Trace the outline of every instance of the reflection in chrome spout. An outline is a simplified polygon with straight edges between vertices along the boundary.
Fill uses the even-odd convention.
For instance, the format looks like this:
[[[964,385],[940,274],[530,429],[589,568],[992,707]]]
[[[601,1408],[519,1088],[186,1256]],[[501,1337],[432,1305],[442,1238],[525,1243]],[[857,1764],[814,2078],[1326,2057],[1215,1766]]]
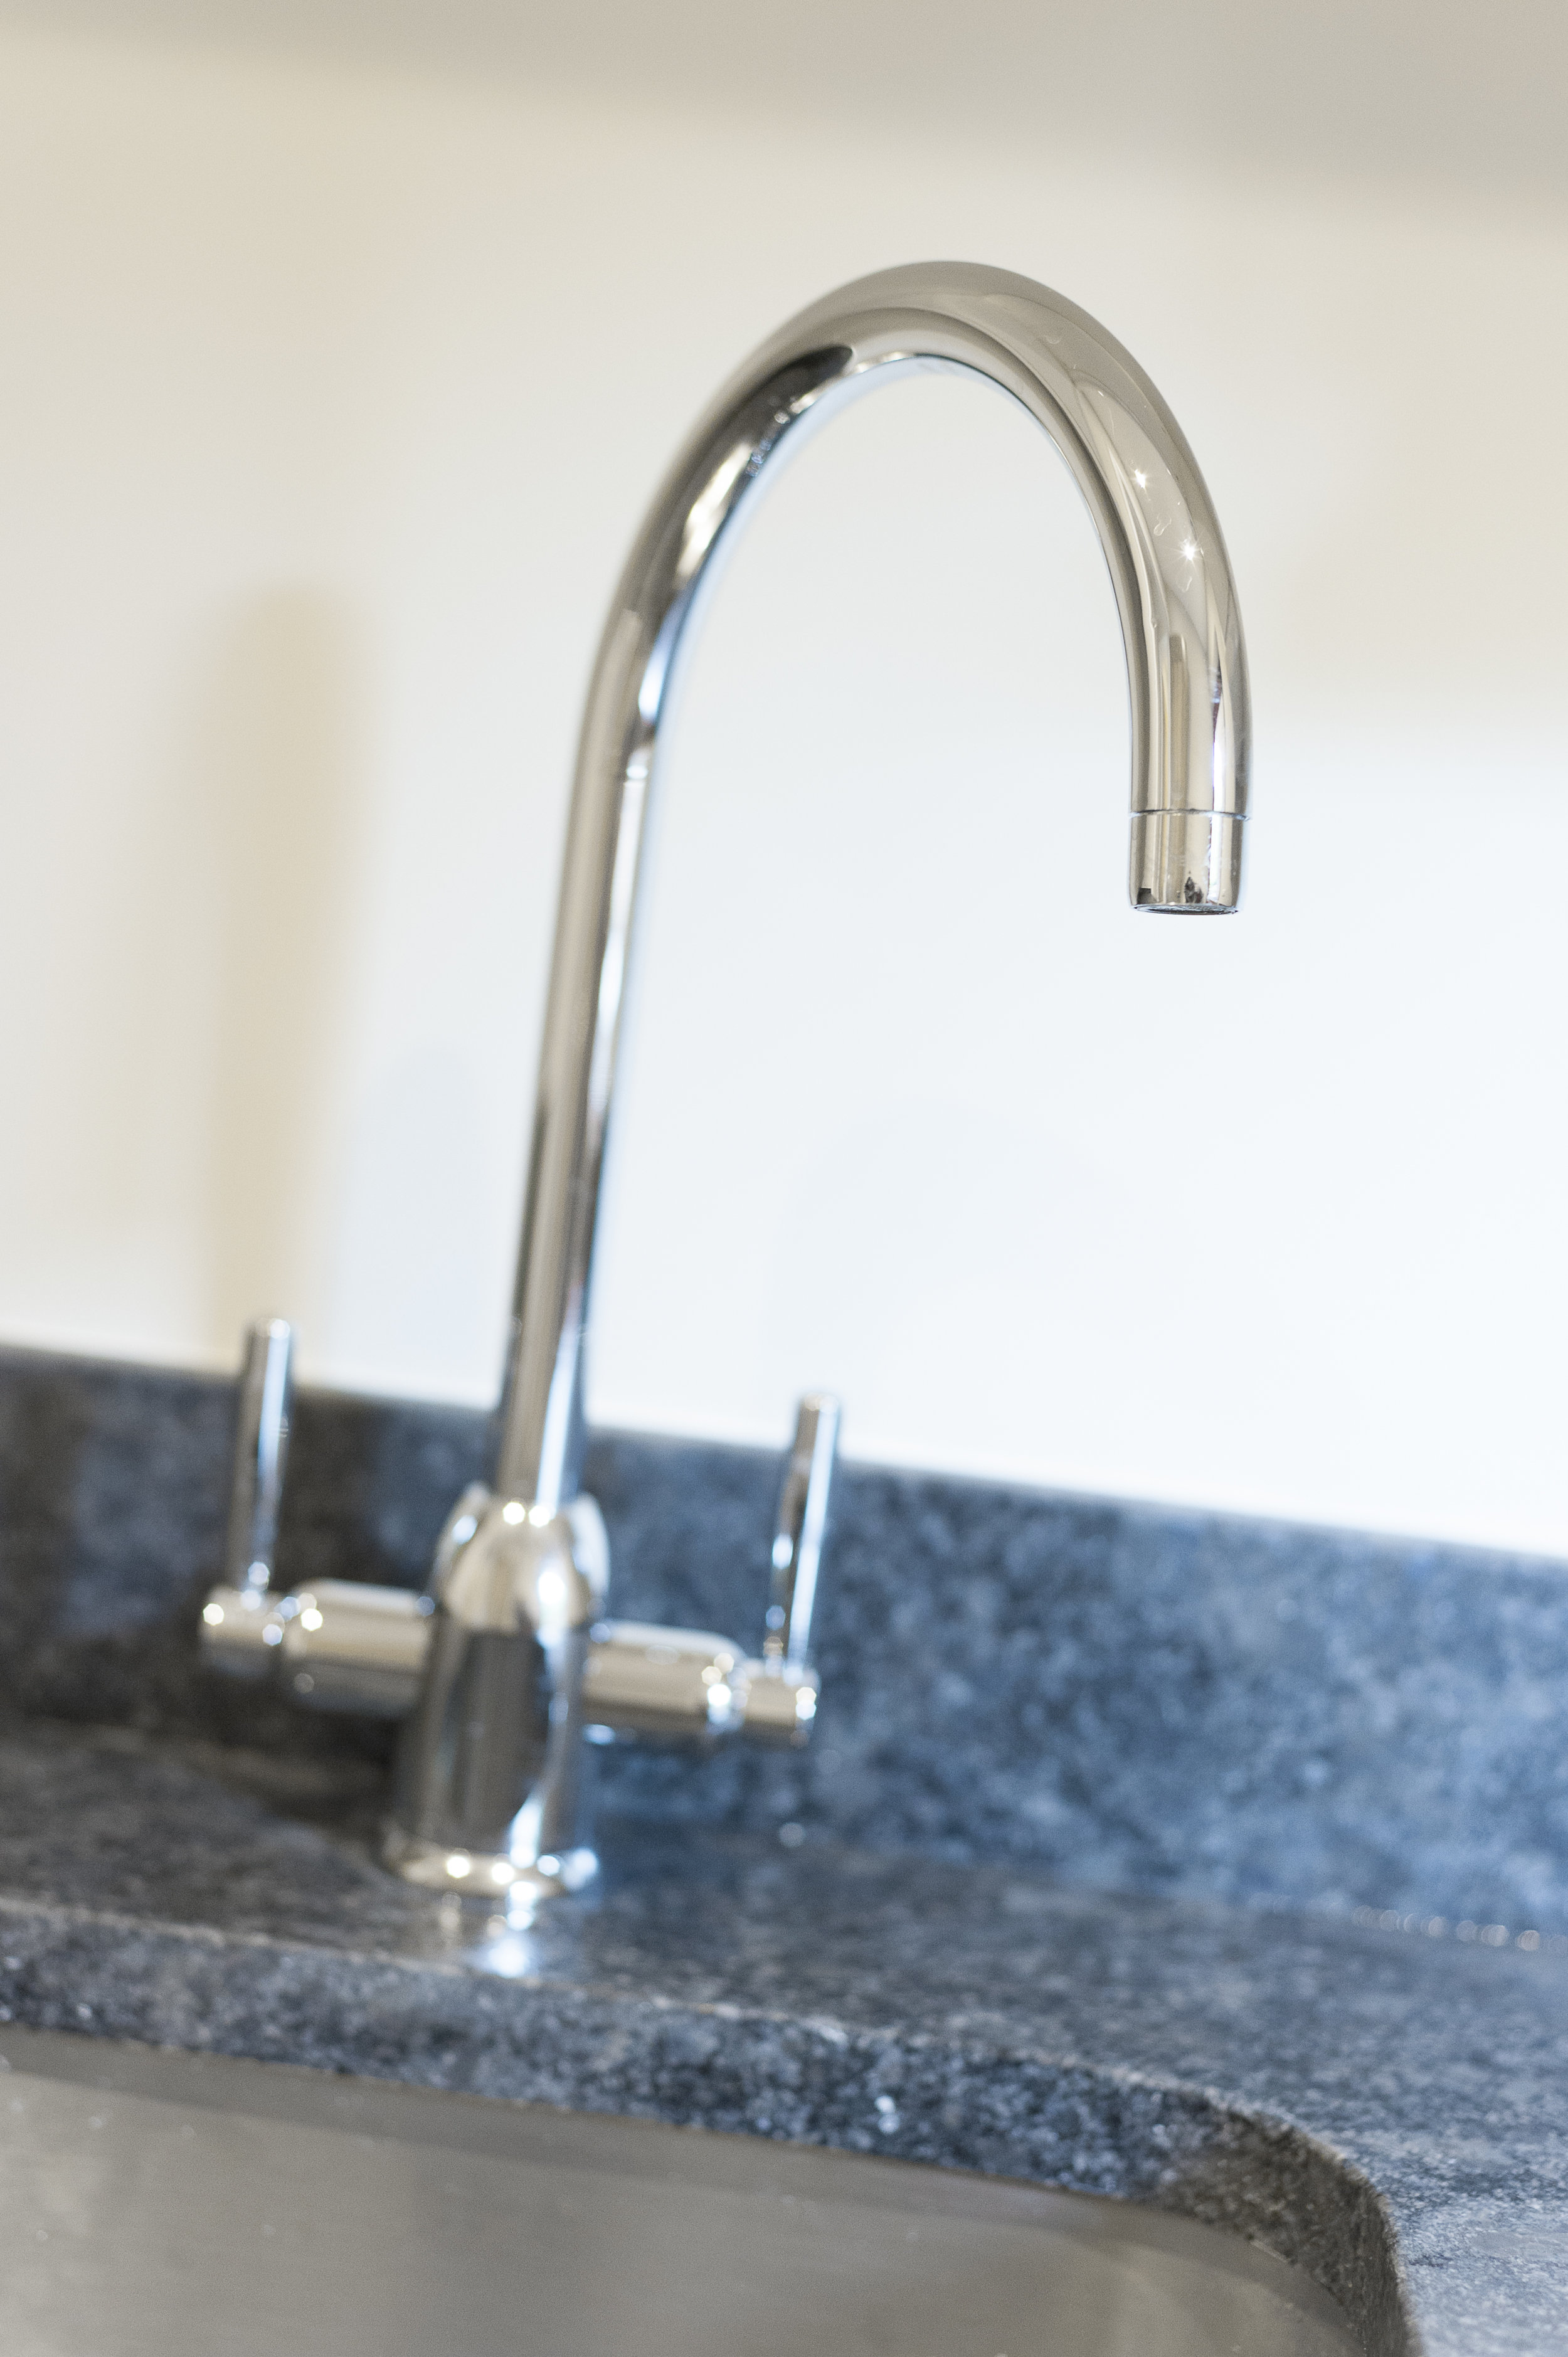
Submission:
[[[714,562],[767,472],[850,399],[909,371],[947,370],[985,378],[1027,408],[1073,471],[1098,528],[1120,611],[1129,679],[1132,751],[1131,898],[1136,909],[1204,914],[1231,911],[1239,899],[1249,755],[1248,676],[1237,599],[1217,518],[1194,457],[1161,396],[1130,355],[1087,315],[1029,280],[970,264],[937,264],[889,271],[828,296],[781,329],[741,370],[701,420],[652,504],[616,594],[597,658],[580,742],[552,968],[494,1494],[462,1540],[454,1518],[432,1588],[436,1607],[418,1703],[406,1725],[389,1857],[413,1878],[450,1890],[522,1869],[532,1886],[567,1880],[561,1860],[588,1857],[578,1820],[585,1674],[630,1714],[656,1663],[641,1637],[596,1653],[591,1637],[603,1588],[602,1532],[578,1495],[583,1448],[583,1356],[600,1183],[641,850],[658,738],[682,639]],[[803,1527],[784,1538],[754,1707],[773,1698],[803,1740],[817,1692],[802,1658],[818,1537]],[[542,1551],[506,1527],[517,1507],[549,1535]],[[563,1584],[558,1609],[537,1571],[547,1553]],[[682,1663],[721,1686],[717,1654]]]
[[[599,1184],[650,780],[674,661],[708,567],[770,466],[851,399],[910,371],[938,369],[981,375],[1019,400],[1052,438],[1082,490],[1102,542],[1121,615],[1129,677],[1132,749],[1131,899],[1137,909],[1224,913],[1239,902],[1250,737],[1247,673],[1239,609],[1220,531],[1196,461],[1160,395],[1126,351],[1077,307],[1022,277],[966,264],[931,264],[886,272],[825,298],[774,336],[721,393],[675,462],[647,518],[618,588],[596,666],[581,738],[550,986],[497,1482],[499,1492],[555,1506],[576,1494],[582,1454],[582,1359]]]

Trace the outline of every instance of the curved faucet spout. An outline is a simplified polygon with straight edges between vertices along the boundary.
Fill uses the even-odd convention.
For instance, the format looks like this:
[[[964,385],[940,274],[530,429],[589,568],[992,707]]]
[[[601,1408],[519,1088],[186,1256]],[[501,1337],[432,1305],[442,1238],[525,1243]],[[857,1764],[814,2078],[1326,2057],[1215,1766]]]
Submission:
[[[1126,350],[1077,307],[1024,277],[967,264],[933,264],[886,271],[825,296],[778,332],[725,388],[694,430],[655,499],[618,586],[596,664],[580,741],[548,998],[498,1467],[499,1491],[557,1511],[576,1494],[582,1442],[582,1360],[597,1202],[639,866],[657,742],[676,657],[702,584],[766,469],[854,395],[903,372],[934,369],[979,373],[1018,400],[1047,431],[1073,472],[1097,525],[1121,615],[1129,677],[1132,752],[1131,897],[1136,909],[1212,914],[1234,909],[1239,897],[1249,753],[1249,683],[1238,602],[1220,530],[1194,457],[1160,394]]]
[[[698,597],[763,473],[849,398],[898,373],[932,368],[980,374],[1014,396],[1043,425],[1070,467],[1094,516],[1121,613],[1129,677],[1133,764],[1130,892],[1135,908],[1223,913],[1239,897],[1249,737],[1247,673],[1237,601],[1220,533],[1195,460],[1160,396],[1129,355],[1083,312],[1026,279],[972,265],[940,264],[886,272],[829,296],[779,331],[721,393],[675,462],[631,551],[596,659],[579,748],[546,1014],[495,1491],[476,1488],[456,1503],[436,1553],[418,1695],[404,1727],[386,1856],[407,1878],[434,1889],[532,1905],[592,1873],[583,1739],[591,1655],[595,1706],[635,1704],[630,1723],[648,1719],[649,1631],[596,1622],[608,1572],[603,1527],[592,1501],[578,1494],[583,1436],[583,1352],[601,1173],[653,759],[676,661]],[[752,1732],[801,1741],[817,1700],[801,1624],[793,1638],[771,1637],[758,1663],[706,1632],[664,1631],[676,1686],[660,1672],[662,1718],[686,1722],[693,1669],[704,1726],[739,1717]],[[809,1481],[795,1535],[821,1534],[837,1407],[814,1401]],[[786,1555],[796,1512],[780,1507]]]

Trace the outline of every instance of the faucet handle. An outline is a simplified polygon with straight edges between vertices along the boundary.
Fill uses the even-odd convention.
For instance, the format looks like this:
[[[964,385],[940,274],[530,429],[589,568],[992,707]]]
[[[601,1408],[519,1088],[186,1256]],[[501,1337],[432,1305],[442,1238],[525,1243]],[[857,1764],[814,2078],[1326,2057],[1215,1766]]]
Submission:
[[[763,1746],[797,1748],[809,1741],[819,1700],[819,1678],[809,1663],[811,1621],[832,1478],[841,1412],[836,1397],[815,1393],[801,1399],[775,1516],[772,1587],[760,1658],[748,1659],[733,1641],[712,1632],[609,1620],[596,1625],[583,1678],[589,1739],[606,1743],[628,1737],[706,1744],[738,1736]]]
[[[798,1670],[805,1669],[809,1660],[811,1630],[820,1559],[825,1531],[842,1412],[840,1401],[829,1393],[805,1394],[799,1405],[795,1434],[780,1489],[771,1553],[772,1573],[770,1599],[765,1619],[763,1662]]]
[[[256,1678],[267,1674],[271,1639],[265,1636],[290,1433],[294,1331],[288,1320],[266,1315],[252,1321],[245,1334],[222,1579],[210,1592],[202,1609],[201,1649],[208,1663],[234,1676]]]
[[[268,1316],[252,1320],[245,1334],[224,1568],[227,1585],[267,1590],[271,1587],[289,1442],[293,1384],[294,1329],[285,1318]]]

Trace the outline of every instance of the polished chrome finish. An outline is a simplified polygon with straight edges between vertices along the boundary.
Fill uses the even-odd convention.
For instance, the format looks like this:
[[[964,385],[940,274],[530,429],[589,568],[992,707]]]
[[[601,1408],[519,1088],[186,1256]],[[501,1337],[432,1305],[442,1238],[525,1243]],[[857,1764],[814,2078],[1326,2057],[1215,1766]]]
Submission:
[[[608,1621],[596,1627],[584,1671],[584,1706],[588,1738],[600,1742],[630,1737],[705,1746],[739,1735],[763,1746],[798,1748],[810,1738],[821,1689],[815,1671],[778,1659],[747,1658],[732,1641],[716,1634],[640,1623]]]
[[[823,1394],[802,1402],[781,1495],[774,1548],[775,1592],[787,1598],[781,1641],[761,1660],[719,1634],[600,1620],[608,1571],[607,1540],[596,1504],[582,1495],[554,1516],[473,1483],[457,1501],[437,1541],[428,1593],[326,1578],[281,1595],[269,1586],[286,1452],[290,1329],[283,1320],[260,1320],[249,1335],[231,1520],[231,1561],[244,1557],[244,1577],[211,1588],[203,1606],[200,1640],[209,1664],[231,1676],[274,1679],[289,1697],[308,1709],[407,1721],[383,1856],[405,1878],[443,1894],[504,1903],[515,1921],[548,1895],[582,1889],[597,1868],[585,1830],[584,1735],[597,1742],[643,1738],[704,1747],[738,1736],[768,1745],[804,1743],[815,1715],[819,1682],[803,1659],[838,1426],[838,1405]],[[792,1626],[800,1659],[786,1657]]]
[[[495,1483],[460,1500],[441,1538],[423,1632],[407,1603],[341,1598],[324,1583],[271,1612],[244,1661],[279,1649],[295,1692],[321,1706],[399,1707],[418,1668],[419,1695],[404,1724],[385,1857],[409,1878],[446,1893],[567,1888],[593,1869],[583,1804],[584,1731],[801,1743],[811,1732],[819,1690],[807,1657],[838,1427],[838,1404],[823,1394],[803,1403],[774,1535],[771,1592],[760,1660],[710,1634],[600,1623],[608,1561],[596,1507],[580,1494],[585,1340],[603,1163],[654,757],[683,637],[714,564],[762,479],[852,397],[909,371],[941,370],[988,379],[1036,417],[1071,469],[1097,526],[1121,616],[1130,692],[1133,823],[1128,888],[1136,909],[1220,914],[1238,905],[1249,759],[1249,687],[1239,608],[1219,525],[1195,460],[1161,396],[1130,355],[1084,312],[1029,280],[972,264],[936,264],[885,272],[826,296],[770,338],[720,393],[676,459],[635,542],[603,632],[580,737],[545,1019]],[[216,1593],[208,1609],[227,1629],[230,1603]]]
[[[737,1697],[743,1733],[754,1743],[775,1748],[800,1749],[811,1739],[820,1697],[820,1682],[814,1669],[785,1662],[764,1660],[744,1663]]]
[[[427,1597],[353,1579],[317,1579],[282,1597],[263,1592],[252,1618],[258,1677],[269,1674],[305,1709],[404,1719],[429,1697],[444,1602],[450,1692],[446,1723],[478,1747],[470,1760],[454,1741],[447,1751],[465,1774],[469,1799],[510,1743],[528,1738],[550,1755],[550,1728],[564,1721],[572,1654],[554,1653],[548,1682],[539,1685],[532,1647],[550,1655],[553,1633],[542,1627],[552,1578],[552,1548],[570,1547],[580,1609],[604,1596],[609,1553],[596,1502],[583,1496],[552,1526],[472,1481],[445,1520]],[[785,1640],[804,1655],[810,1594],[823,1538],[840,1410],[825,1392],[802,1400],[780,1495],[772,1581],[795,1569],[795,1619],[768,1631],[761,1658],[714,1631],[595,1619],[585,1643],[577,1725],[594,1744],[640,1739],[708,1749],[736,1737],[757,1744],[805,1744],[816,1717],[817,1672],[785,1653]],[[411,1881],[471,1897],[581,1887],[596,1862],[573,1810],[571,1760],[555,1759],[560,1781],[551,1804],[523,1760],[513,1761],[500,1803],[467,1806],[413,1825],[394,1814],[384,1853]],[[403,1768],[429,1792],[429,1725],[405,1746]],[[541,1817],[516,1826],[504,1811],[520,1791]],[[526,1709],[511,1721],[508,1698],[519,1683],[533,1699],[533,1736]],[[482,1706],[461,1718],[464,1678]],[[207,1613],[234,1591],[214,1588]]]
[[[498,1488],[555,1511],[577,1491],[582,1446],[582,1365],[599,1187],[642,842],[658,738],[680,644],[711,565],[766,474],[851,397],[909,371],[942,369],[986,377],[1023,404],[1053,439],[1082,490],[1101,536],[1121,615],[1130,687],[1133,834],[1130,890],[1135,907],[1207,913],[1236,906],[1249,759],[1249,686],[1238,604],[1217,518],[1193,456],[1159,393],[1125,350],[1078,307],[1025,278],[966,264],[931,264],[885,272],[824,297],[771,338],[721,393],[674,463],[633,546],[599,649],[580,742],[545,1024],[499,1460]]]
[[[1134,812],[1132,822],[1131,882],[1133,903],[1142,909],[1165,913],[1220,913],[1234,909],[1240,895],[1244,820],[1240,816],[1204,812]]]
[[[820,1690],[815,1672],[775,1659],[748,1658],[735,1641],[713,1632],[612,1620],[595,1623],[584,1658],[582,1720],[590,1742],[643,1738],[705,1748],[738,1735],[766,1745],[799,1746],[809,1738]],[[435,1598],[366,1583],[323,1581],[269,1600],[260,1639],[263,1672],[274,1668],[285,1693],[315,1711],[403,1718],[418,1701],[435,1631]],[[425,1853],[393,1835],[400,1859]],[[476,1869],[472,1852],[459,1878],[470,1889]],[[518,1878],[510,1851],[499,1888]],[[424,1846],[444,1857],[453,1845],[432,1841]],[[427,1862],[416,1878],[432,1879]]]
[[[591,1871],[591,1854],[579,1831],[584,1773],[582,1669],[607,1579],[607,1546],[598,1509],[589,1498],[577,1498],[557,1512],[513,1497],[490,1496],[476,1516],[471,1493],[460,1501],[438,1547],[439,1576],[423,1684],[401,1743],[386,1859],[411,1880],[467,1895],[523,1878],[547,1888],[570,1887]]]
[[[204,1605],[200,1627],[201,1650],[207,1663],[231,1676],[254,1679],[267,1674],[270,1664],[266,1625],[289,1441],[294,1333],[283,1318],[262,1317],[247,1328],[242,1370],[222,1580],[210,1590]]]
[[[761,1659],[717,1633],[581,1617],[607,1588],[608,1548],[596,1504],[581,1493],[557,1517],[474,1484],[459,1500],[439,1538],[428,1599],[378,1589],[375,1610],[356,1615],[350,1588],[339,1611],[324,1609],[325,1582],[279,1608],[293,1691],[317,1708],[355,1708],[372,1678],[385,1716],[399,1716],[418,1696],[400,1747],[396,1791],[383,1855],[409,1880],[467,1897],[501,1890],[534,1898],[579,1885],[592,1868],[579,1732],[593,1745],[634,1738],[707,1748],[736,1736],[767,1746],[799,1747],[811,1738],[820,1683],[804,1660],[841,1418],[837,1400],[820,1393],[800,1402],[772,1541],[773,1593]],[[532,1603],[544,1589],[543,1560],[576,1598],[569,1635],[551,1650]],[[324,1676],[317,1674],[316,1648],[327,1637],[337,1649]],[[373,1664],[361,1649],[380,1646]]]
[[[225,1583],[231,1587],[269,1588],[272,1579],[287,1459],[292,1401],[294,1331],[287,1319],[263,1316],[248,1328],[239,1392],[239,1413],[224,1566]]]
[[[276,1598],[265,1589],[248,1587],[238,1588],[220,1585],[210,1588],[204,1600],[199,1631],[200,1654],[205,1665],[229,1678],[253,1683],[271,1675],[274,1657],[271,1650],[280,1640],[271,1613]]]
[[[676,459],[635,541],[601,640],[580,738],[544,1027],[495,1488],[512,1510],[554,1527],[578,1497],[583,1443],[583,1365],[599,1193],[643,841],[658,742],[682,640],[705,582],[760,480],[850,398],[910,371],[947,370],[986,378],[1025,406],[1053,440],[1079,483],[1100,533],[1121,616],[1130,691],[1133,830],[1128,888],[1135,908],[1214,914],[1237,906],[1249,760],[1249,686],[1239,609],[1219,523],[1193,456],[1159,393],[1125,350],[1078,307],[1028,280],[971,264],[934,264],[886,272],[828,296],[773,336],[719,394]],[[736,1708],[748,1732],[799,1742],[809,1732],[817,1687],[805,1664],[838,1413],[826,1400],[808,1405],[781,1503],[760,1676],[725,1674],[705,1643],[610,1647],[590,1672],[598,1695],[586,1723],[614,1734],[618,1715],[708,1734]],[[498,1835],[502,1802],[521,1792],[523,1763],[555,1760],[528,1730],[508,1731],[510,1702],[467,1712],[468,1639],[453,1633],[443,1582],[424,1694],[403,1745],[394,1835],[483,1847],[472,1826],[490,1824],[495,1855],[517,1855]],[[578,1723],[581,1652],[561,1652],[553,1692],[563,1722]],[[461,1728],[468,1775],[483,1803],[455,1804]]]
[[[10,2357],[757,2357],[789,2351],[873,2357],[1356,2357],[1362,2341],[1326,2291],[1267,2249],[1167,2209],[885,2157],[779,2140],[789,2121],[821,2122],[826,2102],[816,2081],[770,2105],[774,2134],[736,2135],[298,2068],[5,2026],[0,2029],[0,2335]],[[498,1987],[493,2045],[527,2041],[501,2085],[567,2091],[616,2006],[505,1994]],[[881,2144],[897,2126],[901,2069],[927,2104],[936,2065],[886,2040],[864,2039],[861,2072],[842,2072],[833,2133]],[[1146,2173],[1144,2190],[1243,2218],[1260,2212],[1244,2160],[1197,2144],[1178,2115],[1166,2185]],[[668,2063],[634,2082],[609,2028],[599,2101],[698,2108],[683,2083],[704,2067],[690,2000],[672,2012]],[[528,1937],[503,1934],[463,1949],[462,1978],[530,1971]],[[769,2066],[751,2062],[733,2115],[760,2111]],[[1545,2248],[1534,2221],[1497,2233],[1506,2250]],[[573,2061],[551,2072],[550,2023],[570,2023]],[[1288,2212],[1280,2232],[1312,2244],[1316,2222]],[[776,2071],[810,2040],[775,2033]],[[1128,2101],[1176,2113],[1157,2083]],[[438,2043],[407,2067],[451,2071]],[[1507,2345],[1479,2326],[1466,2345]],[[1551,2327],[1518,2344],[1545,2350]],[[1370,2346],[1395,2345],[1399,2319]]]
[[[780,1491],[771,1556],[773,1577],[763,1649],[764,1660],[803,1669],[809,1658],[811,1629],[821,1553],[825,1531],[841,1416],[840,1402],[829,1394],[812,1394],[800,1402],[795,1437]]]
[[[542,1900],[578,1892],[593,1881],[598,1871],[597,1856],[589,1845],[521,1860],[505,1850],[472,1851],[410,1832],[394,1823],[388,1826],[382,1848],[383,1861],[405,1879],[441,1897],[494,1905],[502,1900],[511,1924],[525,1923]]]
[[[279,1634],[265,1641],[274,1650],[278,1676],[290,1696],[313,1710],[402,1719],[415,1706],[427,1657],[435,1604],[432,1598],[371,1583],[323,1580],[274,1601],[268,1620]]]
[[[678,1740],[715,1738],[736,1732],[742,1724],[742,1651],[730,1641],[714,1633],[641,1623],[610,1621],[596,1627],[584,1671],[584,1712],[589,1738],[601,1741],[616,1736],[639,1736]]]

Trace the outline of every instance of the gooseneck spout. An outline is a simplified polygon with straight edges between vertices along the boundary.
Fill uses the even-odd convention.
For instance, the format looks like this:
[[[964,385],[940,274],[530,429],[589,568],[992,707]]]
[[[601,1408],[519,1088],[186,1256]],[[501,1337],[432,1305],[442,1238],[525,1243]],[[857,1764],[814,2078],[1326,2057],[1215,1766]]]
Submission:
[[[1128,669],[1132,750],[1131,897],[1137,909],[1214,913],[1238,905],[1249,756],[1249,686],[1238,601],[1219,527],[1196,459],[1160,394],[1125,349],[1077,307],[1024,277],[978,265],[938,263],[896,269],[859,281],[816,303],[776,333],[722,391],[681,452],[654,500],[618,584],[593,674],[579,749],[547,1006],[498,1471],[499,1489],[556,1508],[576,1494],[582,1440],[582,1361],[598,1195],[638,872],[658,740],[678,651],[705,576],[766,472],[852,397],[909,371],[938,370],[979,374],[1016,398],[1044,427],[1073,472],[1098,527],[1120,611]]]
[[[1132,760],[1131,898],[1136,909],[1207,914],[1233,910],[1239,896],[1249,752],[1249,687],[1238,602],[1219,528],[1197,462],[1159,393],[1124,349],[1076,306],[1025,278],[972,264],[934,263],[880,273],[822,299],[778,331],[721,392],[674,462],[633,546],[599,646],[580,740],[546,1012],[495,1487],[457,1510],[438,1559],[433,1635],[420,1700],[407,1726],[388,1855],[413,1878],[456,1889],[489,1855],[498,1884],[519,1871],[543,1888],[587,1867],[576,1795],[582,1649],[604,1587],[602,1526],[579,1488],[583,1442],[583,1356],[600,1183],[639,865],[659,737],[675,663],[702,588],[764,476],[849,399],[900,374],[930,370],[974,373],[1007,392],[1039,422],[1070,468],[1095,520],[1121,615],[1130,688]]]

